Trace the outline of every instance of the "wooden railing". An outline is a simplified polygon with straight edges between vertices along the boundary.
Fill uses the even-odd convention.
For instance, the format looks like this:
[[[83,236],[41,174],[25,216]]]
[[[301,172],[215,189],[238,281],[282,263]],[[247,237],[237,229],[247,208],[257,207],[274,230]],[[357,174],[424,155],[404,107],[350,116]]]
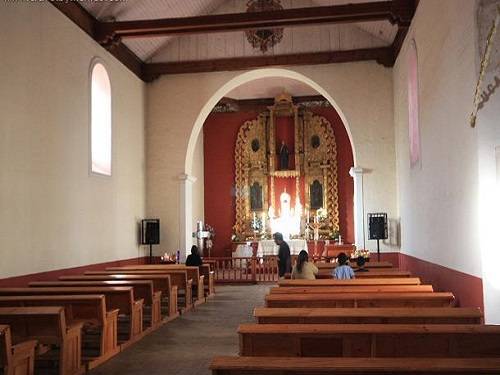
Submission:
[[[215,281],[219,283],[246,283],[269,282],[274,282],[278,281],[278,269],[276,256],[268,256],[264,257],[220,257],[204,258],[204,263],[210,263],[215,275]]]

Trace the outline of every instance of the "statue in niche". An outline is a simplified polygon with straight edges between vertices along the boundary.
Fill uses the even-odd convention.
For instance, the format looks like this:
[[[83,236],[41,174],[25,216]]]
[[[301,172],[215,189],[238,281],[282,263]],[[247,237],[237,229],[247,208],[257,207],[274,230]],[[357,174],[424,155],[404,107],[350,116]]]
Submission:
[[[310,187],[310,205],[312,209],[318,209],[323,207],[323,188],[321,184],[318,180],[314,180]]]
[[[250,190],[250,202],[251,210],[259,210],[263,209],[262,194],[262,186],[257,182],[255,182],[251,185]]]
[[[289,151],[287,146],[285,142],[283,141],[282,140],[279,152],[279,169],[282,170],[288,170],[289,168]]]

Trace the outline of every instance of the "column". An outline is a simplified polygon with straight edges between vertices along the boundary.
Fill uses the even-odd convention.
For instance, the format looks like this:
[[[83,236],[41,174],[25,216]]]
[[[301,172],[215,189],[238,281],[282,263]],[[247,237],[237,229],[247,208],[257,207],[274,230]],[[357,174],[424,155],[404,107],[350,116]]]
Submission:
[[[365,221],[364,202],[363,185],[363,169],[359,167],[352,167],[349,172],[350,176],[354,179],[354,216],[355,238],[355,244],[357,249],[366,249],[365,233],[365,229],[364,225]]]
[[[190,253],[191,246],[195,243],[196,239],[193,236],[193,229],[192,196],[192,188],[193,184],[196,180],[196,177],[185,174],[181,174],[179,177],[180,186],[179,197],[179,222],[180,244],[180,256],[181,262],[184,262],[188,253]]]

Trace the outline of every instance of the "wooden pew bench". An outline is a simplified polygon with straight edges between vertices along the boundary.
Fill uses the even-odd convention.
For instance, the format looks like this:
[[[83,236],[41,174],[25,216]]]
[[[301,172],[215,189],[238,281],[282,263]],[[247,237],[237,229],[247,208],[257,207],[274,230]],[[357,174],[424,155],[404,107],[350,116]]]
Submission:
[[[112,310],[119,309],[118,324],[118,339],[120,344],[127,345],[135,341],[143,336],[143,306],[144,302],[141,298],[135,301],[133,287],[116,287],[108,286],[104,287],[96,286],[94,287],[60,287],[0,288],[0,296],[19,296],[42,295],[68,295],[101,294],[105,296],[107,308]]]
[[[37,342],[36,340],[29,340],[21,342],[13,346],[11,333],[9,325],[0,325],[0,371],[3,371],[3,375],[34,375],[34,367],[35,349]]]
[[[83,323],[82,353],[83,359],[87,364],[87,368],[91,369],[102,363],[117,354],[120,350],[117,341],[117,322],[119,309],[107,311],[105,296],[96,294],[97,295],[65,295],[43,296],[6,296],[0,297],[0,307],[21,307],[44,306],[64,306],[66,321],[70,324],[79,323]]]
[[[397,358],[314,358],[294,357],[290,358],[276,357],[238,357],[215,357],[209,365],[213,375],[339,375],[357,375],[361,374],[382,375],[436,375],[440,374],[459,375],[491,375],[500,373],[500,358],[469,358],[465,359],[459,358],[407,358],[403,361]]]
[[[162,308],[162,314],[168,316],[167,320],[171,320],[179,316],[178,303],[178,290],[177,286],[172,285],[170,275],[163,273],[140,273],[136,274],[131,271],[120,274],[109,271],[88,271],[82,276],[66,276],[60,277],[60,280],[75,280],[73,281],[96,280],[100,281],[111,280],[117,281],[124,280],[148,280],[152,281],[155,292],[161,292]],[[167,306],[164,310],[163,306]]]
[[[405,324],[347,324],[343,325],[333,324],[241,324],[238,330],[240,337],[240,355],[247,356],[278,356],[291,357],[295,356],[308,357],[408,357],[477,358],[500,358],[500,326],[488,325],[447,325],[435,324],[431,325]]]
[[[182,312],[190,310],[193,306],[192,288],[193,280],[187,277],[187,270],[173,270],[163,269],[161,274],[165,274],[170,276],[171,281],[172,285],[177,287],[178,295],[178,301],[180,308],[179,310]],[[111,274],[140,274],[139,271],[145,271],[143,270],[126,269],[120,270],[113,270],[105,270]]]
[[[393,267],[392,263],[383,261],[379,262],[366,262],[364,267],[368,269],[385,269],[383,270],[392,269],[398,269]],[[322,262],[318,262],[314,264],[320,269],[330,269],[330,270],[334,268],[339,264],[336,263]],[[357,268],[357,264],[355,262],[351,262],[350,265],[353,268]]]
[[[175,264],[171,265],[138,265],[119,267],[110,267],[105,270],[112,271],[156,271],[187,271],[187,278],[192,280],[193,292],[194,301],[197,305],[205,302],[205,291],[204,293],[205,276],[201,275],[199,267],[186,266],[181,264]]]
[[[453,305],[455,300],[452,293],[439,292],[427,293],[371,293],[352,293],[306,294],[269,294],[265,296],[266,307],[304,307],[319,308],[328,307],[332,308],[341,307],[355,307],[359,308],[372,307],[449,307]]]
[[[369,269],[365,272],[355,272],[356,279],[377,278],[403,278],[412,277],[411,272],[407,271],[391,270],[387,270]],[[332,270],[322,269],[317,276],[317,278],[323,278],[332,279],[333,277],[331,271]]]
[[[85,276],[69,276],[64,278],[69,281],[64,280],[60,281],[50,281],[32,282],[28,285],[35,288],[44,287],[105,287],[109,286],[114,287],[132,287],[134,291],[134,298],[140,299],[144,299],[143,316],[144,324],[154,328],[158,326],[161,322],[161,291],[154,291],[153,282],[150,280],[98,280],[86,279]]]
[[[278,285],[281,287],[314,287],[337,286],[357,286],[380,285],[420,285],[421,283],[420,279],[415,277],[408,277],[404,278],[383,278],[379,279],[377,278],[355,279],[347,280],[327,279],[307,280],[301,279],[279,280]]]
[[[259,324],[483,324],[483,315],[480,309],[476,308],[440,307],[423,308],[419,307],[409,308],[268,308],[260,307],[254,309],[254,316]]]
[[[323,293],[321,294],[330,293],[357,293],[380,292],[394,292],[398,293],[407,292],[433,292],[433,288],[432,285],[370,285],[366,286],[348,286],[304,287],[274,287],[270,288],[270,294],[304,294]]]
[[[12,337],[14,342],[20,342],[28,340],[37,340],[39,346],[36,354],[35,361],[36,367],[42,368],[47,364],[53,365],[56,362],[59,375],[71,375],[82,374],[86,371],[82,363],[81,354],[81,332],[83,323],[67,324],[65,317],[64,307],[58,306],[50,306],[46,307],[0,307],[0,324],[7,324],[11,327]]]

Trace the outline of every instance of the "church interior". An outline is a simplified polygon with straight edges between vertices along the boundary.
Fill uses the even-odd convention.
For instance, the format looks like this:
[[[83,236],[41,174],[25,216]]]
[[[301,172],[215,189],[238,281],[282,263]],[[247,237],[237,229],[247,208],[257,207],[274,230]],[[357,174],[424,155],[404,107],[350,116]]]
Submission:
[[[152,374],[273,375],[500,374],[500,239],[500,0],[4,0],[0,5],[0,255],[0,375]]]

